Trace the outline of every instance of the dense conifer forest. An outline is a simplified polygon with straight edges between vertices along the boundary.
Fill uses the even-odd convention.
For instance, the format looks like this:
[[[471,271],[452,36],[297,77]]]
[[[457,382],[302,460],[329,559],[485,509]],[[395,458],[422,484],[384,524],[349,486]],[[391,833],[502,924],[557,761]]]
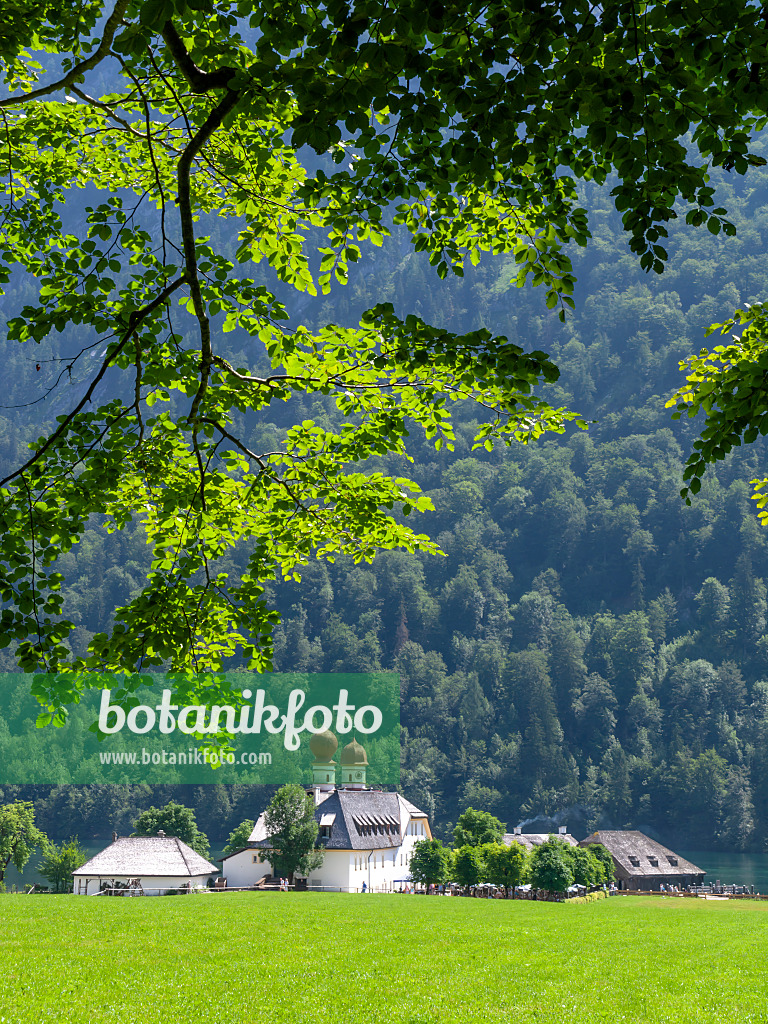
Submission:
[[[444,558],[387,551],[369,565],[311,563],[298,582],[275,584],[270,595],[283,619],[275,634],[275,668],[325,672],[396,668],[402,679],[402,789],[434,818],[437,834],[445,836],[467,805],[489,810],[510,825],[541,815],[553,816],[578,833],[596,827],[635,827],[690,847],[764,849],[768,833],[768,624],[766,540],[750,498],[749,481],[768,464],[762,439],[711,470],[690,508],[679,499],[683,464],[696,434],[697,422],[674,422],[665,403],[681,381],[679,361],[704,343],[704,327],[768,293],[768,173],[752,168],[745,179],[719,171],[714,180],[739,234],[728,239],[674,221],[670,226],[670,265],[662,276],[644,274],[629,251],[608,188],[587,187],[584,196],[593,236],[587,250],[572,252],[579,281],[575,313],[562,325],[537,291],[512,288],[513,268],[505,257],[487,258],[464,277],[438,281],[427,262],[391,241],[366,253],[346,286],[322,300],[283,292],[286,308],[309,324],[352,323],[363,309],[383,300],[457,332],[484,326],[526,347],[548,351],[562,370],[548,400],[573,407],[595,422],[589,428],[528,446],[472,452],[469,441],[477,408],[460,410],[455,451],[436,452],[414,438],[415,461],[385,467],[416,480],[435,504],[418,525],[440,542]],[[247,787],[208,786],[195,789],[4,787],[1,799],[35,796],[39,825],[57,837],[77,833],[82,838],[128,830],[139,809],[172,797],[196,807],[199,826],[216,840],[259,811],[266,796]],[[108,537],[94,529],[63,561],[71,584],[66,596],[81,650],[107,622],[110,611],[139,587],[148,567],[145,545],[138,530]],[[0,469],[11,469],[42,425],[34,399],[64,371],[72,334],[29,348],[3,341],[4,383],[0,423]],[[249,422],[252,448],[265,447],[285,426],[272,410],[273,419]],[[31,278],[6,292],[0,312],[6,318],[36,294]],[[319,421],[339,414],[319,402],[304,413]],[[245,551],[228,566],[234,577],[245,565]],[[228,224],[215,221],[209,231],[225,239]],[[82,212],[88,196],[73,201],[73,218]],[[234,331],[230,342],[234,358],[242,341]],[[259,357],[243,351],[243,362],[256,367]],[[6,650],[0,670],[16,667]]]

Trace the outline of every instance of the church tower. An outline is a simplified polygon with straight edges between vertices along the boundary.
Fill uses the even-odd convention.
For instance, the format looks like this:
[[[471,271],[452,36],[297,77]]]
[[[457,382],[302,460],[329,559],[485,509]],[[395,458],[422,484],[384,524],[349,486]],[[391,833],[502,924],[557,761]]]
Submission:
[[[340,759],[342,775],[341,782],[342,786],[353,789],[366,789],[366,769],[368,765],[367,756],[365,750],[354,738],[350,743],[343,748]]]
[[[336,781],[336,772],[337,766],[333,758],[338,746],[338,741],[334,733],[326,729],[324,732],[313,734],[309,742],[310,747],[315,759],[312,766],[313,776],[313,787],[322,791],[331,791],[335,789]]]

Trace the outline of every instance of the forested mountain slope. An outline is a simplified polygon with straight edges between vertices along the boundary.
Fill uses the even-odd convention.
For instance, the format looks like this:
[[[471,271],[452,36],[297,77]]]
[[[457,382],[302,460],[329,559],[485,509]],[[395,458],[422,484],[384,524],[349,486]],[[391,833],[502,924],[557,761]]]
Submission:
[[[594,238],[586,251],[573,253],[579,281],[576,313],[562,326],[537,293],[508,285],[514,269],[502,258],[487,258],[463,279],[436,280],[425,260],[403,253],[395,236],[384,249],[366,253],[349,286],[319,300],[282,294],[289,310],[311,325],[352,322],[360,311],[382,300],[458,332],[484,326],[527,347],[549,351],[562,370],[561,380],[548,397],[597,421],[587,431],[525,447],[470,452],[472,409],[460,413],[455,451],[438,453],[414,440],[415,461],[386,467],[417,480],[436,505],[417,525],[440,541],[445,558],[386,552],[369,565],[312,563],[296,583],[275,585],[271,596],[283,617],[276,633],[276,668],[323,671],[395,668],[402,674],[403,790],[444,828],[468,805],[488,809],[507,822],[566,810],[572,828],[633,826],[655,830],[670,842],[761,848],[768,833],[768,654],[766,541],[749,498],[748,481],[768,463],[764,441],[741,450],[710,473],[690,508],[680,500],[681,473],[697,424],[673,422],[664,404],[680,381],[679,360],[704,343],[703,327],[768,294],[768,173],[752,169],[744,180],[721,172],[716,182],[739,235],[726,239],[673,222],[669,235],[670,268],[660,277],[644,275],[630,254],[607,189],[589,188],[585,196]],[[105,539],[95,531],[65,559],[73,584],[66,598],[80,623],[75,641],[84,646],[112,609],[138,587],[148,565],[143,540],[137,532]],[[5,406],[27,403],[39,381],[61,371],[57,360],[74,338],[28,350],[3,342]],[[53,832],[76,830],[78,801],[89,806],[88,829],[151,796],[95,791],[46,801]],[[224,793],[210,787],[175,796],[198,805],[200,826],[219,836],[252,811],[247,791]],[[0,410],[0,469],[11,466],[38,425],[35,406]],[[279,438],[283,423],[252,420],[253,446]],[[321,420],[337,414],[319,402],[304,415]],[[1,312],[8,316],[27,294],[6,295]],[[232,334],[233,354],[243,341]],[[210,227],[226,236],[226,223]]]

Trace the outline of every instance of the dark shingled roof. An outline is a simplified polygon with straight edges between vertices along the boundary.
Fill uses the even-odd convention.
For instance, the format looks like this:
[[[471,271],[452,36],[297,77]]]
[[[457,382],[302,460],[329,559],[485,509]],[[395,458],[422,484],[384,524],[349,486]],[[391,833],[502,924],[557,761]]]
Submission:
[[[564,842],[571,846],[575,846],[579,845],[575,837],[569,834],[540,833],[532,834],[523,834],[507,833],[501,838],[504,845],[510,846],[512,842],[517,842],[525,848],[526,852],[530,852],[534,847],[542,845],[552,834],[555,838]]]
[[[618,869],[629,877],[646,876],[678,876],[699,875],[703,877],[706,872],[689,861],[638,831],[599,830],[583,840],[579,845],[601,844],[610,852]]]
[[[103,877],[176,876],[185,877],[218,873],[219,869],[207,861],[177,837],[124,837],[118,839],[75,871],[73,875],[94,875]]]
[[[372,790],[336,789],[315,808],[315,817],[319,824],[323,815],[335,815],[329,838],[318,837],[318,848],[331,850],[377,850],[398,847],[402,844],[402,822],[400,804],[401,799],[397,793]],[[270,847],[266,834],[261,814],[250,838],[250,847]],[[408,803],[408,809],[412,808],[417,817],[423,813]]]

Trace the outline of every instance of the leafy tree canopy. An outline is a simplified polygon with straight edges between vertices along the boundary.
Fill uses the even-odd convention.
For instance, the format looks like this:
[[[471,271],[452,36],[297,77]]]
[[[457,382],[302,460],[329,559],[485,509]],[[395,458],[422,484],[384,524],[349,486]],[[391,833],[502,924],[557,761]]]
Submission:
[[[482,875],[484,880],[504,889],[506,896],[510,889],[522,883],[525,872],[527,857],[526,851],[520,843],[512,842],[509,846],[499,843],[492,843],[484,844],[480,849],[483,865]]]
[[[604,868],[603,861],[596,856],[590,847],[570,847],[570,858],[575,884],[589,887],[601,884],[607,880]]]
[[[528,859],[528,872],[530,881],[534,887],[550,892],[563,893],[574,881],[574,873],[568,845],[551,835],[548,840],[532,850]]]
[[[602,867],[604,877],[604,881],[609,882],[615,879],[615,864],[609,852],[602,844],[594,843],[587,848],[592,855],[599,861]]]
[[[768,411],[765,400],[765,381],[768,368],[768,303],[757,303],[739,309],[723,323],[712,324],[707,331],[708,336],[716,333],[729,336],[726,343],[714,346],[711,351],[703,349],[681,365],[686,372],[686,381],[667,404],[676,408],[672,418],[693,417],[703,411],[706,424],[694,444],[683,474],[685,482],[680,494],[688,502],[701,490],[703,476],[708,466],[727,457],[735,447],[755,441],[759,436],[768,434]],[[761,520],[768,524],[768,477],[751,481]]]
[[[141,813],[134,824],[136,836],[157,836],[161,830],[168,836],[177,837],[203,857],[208,857],[210,853],[208,837],[198,829],[193,809],[172,801],[163,807],[151,807]]]
[[[478,810],[470,807],[461,814],[453,831],[454,844],[457,849],[466,846],[476,847],[488,843],[498,842],[504,834],[505,828],[501,821],[489,812]]]
[[[449,851],[444,848],[440,840],[435,839],[429,840],[425,839],[417,841],[414,845],[409,866],[410,877],[415,883],[427,887],[444,882],[448,874],[449,864]]]
[[[231,854],[246,847],[255,824],[253,820],[245,820],[238,825],[230,834],[227,842],[223,849],[224,854]]]
[[[77,838],[71,838],[58,845],[50,842],[44,849],[42,859],[38,869],[39,873],[48,881],[54,892],[61,893],[73,892],[73,872],[88,860],[88,854],[81,848]]]
[[[452,880],[468,889],[480,882],[483,866],[480,850],[476,847],[467,845],[455,850],[452,857],[450,873]]]
[[[318,825],[314,815],[315,807],[313,797],[305,792],[304,788],[297,784],[288,784],[280,788],[272,799],[265,813],[265,823],[268,837],[272,848],[269,853],[269,859],[275,874],[281,877],[285,874],[292,882],[295,872],[307,877],[312,870],[320,867],[323,862],[323,852],[315,849],[318,833]]]
[[[3,882],[5,871],[11,862],[20,873],[24,869],[34,848],[47,845],[47,836],[35,826],[33,805],[31,801],[16,801],[0,806],[0,886]]]
[[[263,598],[264,583],[276,575],[297,576],[311,555],[369,560],[379,548],[435,549],[400,516],[430,506],[413,483],[378,472],[368,458],[405,451],[406,420],[438,447],[452,444],[451,405],[456,399],[475,399],[485,414],[474,444],[523,441],[563,427],[572,415],[533,396],[534,385],[558,377],[548,357],[478,330],[460,337],[379,304],[354,329],[332,325],[314,333],[293,322],[253,264],[268,266],[279,281],[309,294],[346,280],[364,245],[382,242],[390,215],[442,276],[489,252],[510,252],[518,263],[517,282],[545,286],[548,306],[570,306],[573,277],[565,246],[590,234],[574,181],[615,179],[614,200],[643,268],[662,270],[666,224],[679,215],[714,232],[733,230],[708,181],[706,162],[744,173],[758,158],[749,153],[749,134],[764,123],[768,29],[759,6],[740,0],[712,0],[703,19],[697,3],[526,4],[333,2],[321,4],[119,0],[110,8],[89,0],[72,10],[15,0],[0,55],[8,95],[1,100],[5,177],[0,247],[0,281],[22,272],[38,279],[38,295],[8,320],[9,338],[28,344],[60,332],[68,354],[46,379],[57,423],[34,443],[30,457],[1,483],[0,637],[26,668],[216,669],[234,655],[258,669],[269,666],[274,615]],[[63,604],[57,558],[76,544],[95,515],[109,531],[140,523],[154,553],[147,584],[115,610],[113,628],[93,638],[84,664],[66,646],[74,625]],[[268,448],[250,440],[254,415],[290,402],[282,441]],[[70,189],[88,187],[93,198],[85,226],[66,224],[60,211]],[[231,245],[215,247],[194,224],[211,216],[233,217]],[[339,430],[307,417],[314,397],[330,396],[347,419]],[[37,695],[55,713],[78,697],[78,683],[59,681]],[[246,572],[230,576],[225,555],[240,543],[252,550]],[[246,344],[233,363],[224,340],[229,331]]]

